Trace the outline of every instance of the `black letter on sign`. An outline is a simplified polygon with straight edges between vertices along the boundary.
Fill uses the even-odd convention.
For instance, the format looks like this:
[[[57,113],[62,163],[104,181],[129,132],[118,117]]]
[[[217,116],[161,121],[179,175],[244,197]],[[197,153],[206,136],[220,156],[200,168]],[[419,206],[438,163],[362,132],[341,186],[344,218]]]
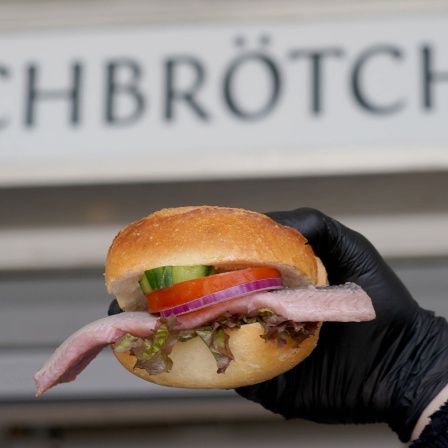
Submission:
[[[33,126],[35,122],[35,107],[37,100],[69,100],[71,108],[70,119],[70,123],[73,125],[77,125],[79,121],[80,92],[81,82],[81,63],[74,63],[72,66],[72,80],[71,85],[68,89],[40,90],[37,89],[37,67],[31,63],[28,67],[26,107],[25,125],[29,127]]]
[[[106,81],[106,104],[105,117],[107,122],[116,125],[126,125],[131,123],[137,121],[144,111],[145,106],[145,102],[144,98],[137,88],[137,85],[141,78],[141,73],[140,66],[136,63],[127,59],[120,59],[120,60],[109,62],[106,67],[107,72]],[[122,98],[130,98],[134,103],[133,111],[126,116],[119,117],[117,111],[117,100],[120,94]],[[130,74],[131,79],[125,83],[117,80],[119,73],[124,71],[125,75]]]
[[[8,69],[2,66],[0,66],[0,76],[4,78],[9,78],[10,73]],[[8,122],[7,118],[1,118],[0,121],[0,129],[5,128]]]
[[[224,96],[226,104],[229,106],[231,112],[238,117],[247,120],[254,120],[259,119],[266,115],[274,108],[278,101],[280,93],[281,82],[280,81],[280,74],[275,64],[272,59],[263,54],[255,52],[250,52],[236,58],[234,62],[230,66],[227,71],[224,80]],[[233,80],[236,72],[245,62],[255,61],[261,64],[266,70],[271,79],[272,85],[272,90],[265,105],[258,110],[250,112],[242,109],[235,100],[235,95],[233,89]]]
[[[166,120],[172,120],[174,117],[174,105],[175,101],[184,101],[202,120],[208,120],[209,116],[203,107],[198,102],[195,97],[204,82],[205,76],[203,67],[197,59],[187,56],[183,56],[166,60],[166,93],[165,116]],[[192,70],[195,78],[191,86],[185,89],[179,89],[176,85],[176,77],[177,69],[181,64]]]
[[[355,99],[364,109],[372,113],[379,114],[390,114],[398,111],[404,107],[404,101],[398,100],[394,103],[387,105],[377,105],[368,101],[361,87],[361,76],[366,63],[373,57],[383,54],[387,54],[396,59],[402,59],[402,54],[400,50],[396,48],[388,46],[378,46],[367,50],[360,56],[355,64],[352,75],[352,86]]]
[[[318,51],[296,50],[290,52],[289,57],[292,59],[296,59],[304,56],[310,58],[311,65],[312,93],[312,102],[311,107],[314,114],[319,114],[322,108],[321,101],[322,93],[321,95],[322,75],[322,63],[323,58],[328,56],[343,57],[343,50],[337,49],[330,49]]]
[[[448,71],[443,73],[439,73],[432,71],[433,66],[432,61],[432,57],[433,55],[431,47],[425,46],[422,48],[423,66],[423,105],[425,109],[431,109],[433,106],[432,84],[437,81],[448,81]]]

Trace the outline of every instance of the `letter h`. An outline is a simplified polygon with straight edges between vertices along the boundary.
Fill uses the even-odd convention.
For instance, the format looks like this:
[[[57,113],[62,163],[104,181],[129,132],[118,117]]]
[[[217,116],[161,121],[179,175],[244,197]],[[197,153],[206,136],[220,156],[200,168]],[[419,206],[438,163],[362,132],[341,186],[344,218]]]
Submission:
[[[38,68],[33,64],[29,64],[27,72],[27,86],[26,97],[25,120],[25,125],[31,127],[36,123],[35,116],[36,104],[38,100],[68,100],[70,103],[70,123],[73,125],[78,125],[80,117],[79,114],[80,105],[81,71],[81,63],[74,63],[71,70],[72,74],[71,86],[67,89],[61,89],[39,90],[37,86]]]
[[[432,84],[439,81],[448,81],[448,72],[439,72],[432,71],[432,59],[433,53],[432,49],[428,46],[424,46],[422,49],[423,80],[423,107],[428,110],[432,109],[434,101],[433,98],[433,93]]]

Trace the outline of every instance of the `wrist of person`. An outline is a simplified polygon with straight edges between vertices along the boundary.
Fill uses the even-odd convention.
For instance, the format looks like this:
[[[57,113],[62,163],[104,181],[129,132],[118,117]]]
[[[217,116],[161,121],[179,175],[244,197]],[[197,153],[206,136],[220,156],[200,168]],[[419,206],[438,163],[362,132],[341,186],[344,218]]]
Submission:
[[[421,435],[425,428],[427,427],[431,420],[431,416],[435,414],[444,405],[448,405],[448,383],[442,390],[429,404],[425,409],[421,415],[412,433],[411,441],[416,441]]]

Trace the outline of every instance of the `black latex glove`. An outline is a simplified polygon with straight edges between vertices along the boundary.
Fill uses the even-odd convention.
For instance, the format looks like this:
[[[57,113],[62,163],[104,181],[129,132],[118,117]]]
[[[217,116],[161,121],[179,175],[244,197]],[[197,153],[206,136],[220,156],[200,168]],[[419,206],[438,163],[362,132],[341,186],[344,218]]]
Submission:
[[[446,320],[420,308],[402,283],[370,243],[361,235],[349,229],[327,216],[313,209],[299,209],[294,211],[267,213],[271,218],[280,223],[297,229],[307,237],[315,252],[322,260],[327,269],[330,284],[353,282],[363,287],[372,299],[377,315],[374,321],[359,323],[324,323],[318,345],[310,357],[290,371],[264,383],[237,389],[238,393],[289,419],[298,417],[322,423],[360,423],[387,422],[404,443],[408,441],[418,419],[428,404],[448,382],[448,324]]]

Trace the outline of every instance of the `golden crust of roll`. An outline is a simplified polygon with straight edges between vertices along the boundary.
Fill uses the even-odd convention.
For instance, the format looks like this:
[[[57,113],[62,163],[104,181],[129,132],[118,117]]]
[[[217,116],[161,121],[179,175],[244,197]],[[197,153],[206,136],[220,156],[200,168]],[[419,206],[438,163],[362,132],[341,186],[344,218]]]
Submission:
[[[167,265],[205,265],[214,266],[218,272],[260,266],[270,266],[279,269],[286,287],[326,284],[326,271],[303,236],[296,230],[280,225],[264,215],[240,209],[204,206],[164,209],[128,225],[115,238],[107,255],[105,273],[106,286],[109,292],[115,295],[121,308],[126,311],[146,309],[145,298],[139,287],[138,281],[145,270]],[[130,372],[143,379],[160,385],[185,388],[226,389],[254,384],[270,379],[290,369],[305,359],[314,349],[317,344],[321,322],[316,333],[302,342],[299,348],[294,348],[293,340],[279,349],[275,343],[265,341],[260,336],[263,332],[261,324],[248,324],[230,332],[230,347],[235,359],[230,364],[225,373],[218,374],[215,358],[199,337],[176,345],[169,357],[174,361],[171,372],[150,376],[144,369],[135,369],[136,358],[129,353],[114,353],[120,363]]]
[[[230,331],[230,348],[235,358],[230,364],[225,373],[217,373],[217,366],[214,357],[203,341],[198,337],[185,342],[179,343],[174,347],[170,357],[173,361],[173,367],[170,373],[163,373],[156,375],[150,375],[143,369],[134,369],[136,358],[128,353],[118,353],[113,351],[118,360],[128,371],[145,380],[163,386],[196,389],[229,389],[259,383],[270,379],[289,370],[305,359],[313,350],[317,343],[320,325],[314,335],[304,340],[298,348],[293,348],[292,340],[285,346],[278,348],[276,343],[266,341],[259,336],[263,334],[263,329],[259,323],[243,325],[240,329]]]
[[[264,215],[240,209],[206,206],[163,209],[129,225],[119,232],[112,243],[107,256],[105,270],[105,280],[108,291],[115,295],[121,308],[127,311],[145,308],[144,297],[137,282],[145,270],[167,265],[210,265],[223,271],[258,266],[272,266],[280,270],[284,283],[289,287],[317,283],[318,268],[313,251],[303,236],[294,229],[280,225]]]

